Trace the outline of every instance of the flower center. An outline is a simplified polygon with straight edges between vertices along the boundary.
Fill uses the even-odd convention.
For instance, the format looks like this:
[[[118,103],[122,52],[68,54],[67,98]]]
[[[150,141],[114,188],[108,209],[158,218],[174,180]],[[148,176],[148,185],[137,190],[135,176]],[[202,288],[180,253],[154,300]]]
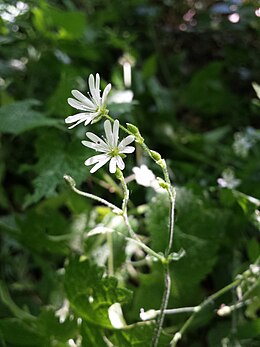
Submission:
[[[116,148],[112,148],[108,154],[112,157],[114,157],[118,155],[119,155],[119,151],[117,147]]]

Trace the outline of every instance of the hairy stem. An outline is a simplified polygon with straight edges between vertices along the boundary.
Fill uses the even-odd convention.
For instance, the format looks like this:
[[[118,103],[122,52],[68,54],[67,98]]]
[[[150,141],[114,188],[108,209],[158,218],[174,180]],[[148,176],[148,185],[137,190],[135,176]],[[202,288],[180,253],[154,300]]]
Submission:
[[[114,268],[113,251],[113,238],[112,233],[107,233],[107,243],[109,248],[108,263],[108,272],[109,276],[113,276],[114,274]]]
[[[139,245],[149,254],[164,263],[165,259],[165,258],[159,254],[154,251],[142,242],[138,236],[136,234],[132,228],[128,218],[127,207],[129,199],[129,190],[128,190],[126,182],[122,172],[118,169],[117,172],[118,179],[119,179],[122,185],[124,196],[122,206],[122,211],[123,211],[122,215],[130,236],[132,237],[128,239],[131,240]]]
[[[171,280],[169,266],[169,261],[163,263],[164,269],[164,292],[159,316],[158,316],[156,328],[155,328],[152,342],[151,347],[157,347],[162,329],[163,324],[165,316],[165,312],[167,309],[171,288]],[[171,182],[169,176],[166,164],[164,160],[160,160],[159,163],[163,171],[166,184],[166,188],[167,190],[170,203],[169,210],[168,234],[168,243],[165,252],[165,256],[167,260],[170,253],[172,247],[174,230],[174,224],[175,202],[175,195],[176,197],[175,189],[171,186]]]
[[[64,175],[64,179],[69,185],[71,189],[79,195],[86,197],[99,202],[107,206],[112,209],[113,212],[117,214],[122,214],[123,211],[115,205],[111,203],[104,199],[92,194],[85,192],[82,191],[76,188],[75,182],[73,178],[72,177],[68,175]]]
[[[165,264],[164,265],[164,291],[162,299],[161,307],[160,308],[160,312],[158,316],[157,323],[154,331],[153,338],[151,344],[152,347],[156,347],[158,344],[164,320],[165,314],[166,309],[167,309],[169,298],[171,286],[171,280],[169,268],[169,264],[167,263]]]

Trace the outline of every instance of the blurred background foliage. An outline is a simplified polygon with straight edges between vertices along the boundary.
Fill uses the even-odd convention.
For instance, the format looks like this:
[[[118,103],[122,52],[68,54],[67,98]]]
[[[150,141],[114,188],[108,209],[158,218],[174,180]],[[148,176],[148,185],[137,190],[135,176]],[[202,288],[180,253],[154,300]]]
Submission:
[[[170,298],[170,307],[197,305],[206,297],[229,283],[255,260],[259,254],[260,140],[259,122],[260,68],[260,10],[258,0],[203,1],[197,0],[98,0],[22,1],[2,0],[0,4],[0,245],[0,345],[4,347],[37,346],[112,346],[149,346],[154,324],[138,324],[140,308],[158,309],[161,301],[163,282],[161,266],[155,263],[135,266],[145,255],[141,250],[126,242],[114,232],[111,237],[114,251],[114,276],[107,277],[108,238],[104,232],[88,235],[97,225],[103,230],[112,229],[126,233],[121,221],[106,209],[76,195],[64,185],[63,174],[70,174],[83,189],[120,204],[122,192],[115,178],[108,175],[105,167],[92,177],[83,162],[93,152],[80,145],[86,131],[83,126],[68,131],[63,119],[74,112],[66,102],[72,88],[87,93],[87,78],[90,73],[100,72],[103,86],[112,81],[113,91],[109,104],[110,114],[124,123],[129,122],[138,126],[149,147],[160,152],[169,165],[172,181],[177,188],[176,225],[174,251],[185,248],[186,256],[172,266],[173,287]],[[233,292],[212,305],[211,309],[200,315],[179,345],[192,347],[209,346],[260,346],[260,320],[256,317],[260,307],[259,279],[242,291],[249,297],[248,305],[226,318],[217,317],[215,310],[222,303],[231,304],[237,295]],[[132,222],[134,228],[157,252],[165,249],[168,206],[166,197],[130,181]],[[115,302],[121,302],[128,329],[114,330],[108,318],[108,308]],[[183,323],[187,315],[167,316],[165,332],[160,341],[160,346],[167,346],[171,337]],[[127,159],[126,175],[132,176],[132,167],[146,164],[159,176],[159,172],[137,146],[135,157]],[[124,71],[131,68],[132,82],[124,80]],[[94,131],[102,131],[102,123],[93,124]]]

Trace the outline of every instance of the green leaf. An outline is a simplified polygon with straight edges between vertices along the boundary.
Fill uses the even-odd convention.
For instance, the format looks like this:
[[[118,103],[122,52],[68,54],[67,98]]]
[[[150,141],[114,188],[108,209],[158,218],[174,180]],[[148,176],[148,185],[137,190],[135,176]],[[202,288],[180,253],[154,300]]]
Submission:
[[[0,298],[1,300],[9,309],[16,317],[22,320],[25,319],[31,319],[34,317],[27,312],[18,307],[12,299],[7,288],[7,287],[3,281],[0,281]]]
[[[18,135],[26,131],[31,130],[35,128],[46,126],[57,126],[60,124],[60,120],[48,118],[43,114],[33,109],[33,106],[38,106],[40,101],[34,100],[25,100],[23,101],[18,101],[9,105],[0,108],[0,132]]]
[[[66,221],[62,214],[59,211],[50,209],[46,209],[40,211],[32,210],[21,217],[19,216],[16,217],[17,224],[19,227],[19,232],[16,237],[24,246],[38,253],[48,252],[54,254],[67,254],[69,250],[69,243],[71,236],[68,232],[68,226]]]
[[[116,346],[125,347],[139,347],[150,346],[153,336],[155,324],[151,322],[143,322],[134,325],[128,329],[116,331],[110,339]],[[162,333],[159,340],[158,347],[164,347],[169,345],[171,338],[167,336]]]
[[[171,118],[174,113],[175,109],[175,105],[173,99],[172,91],[168,89],[161,85],[159,81],[153,76],[153,77],[149,78],[147,82],[149,90],[154,98],[158,112],[159,113],[171,113]]]
[[[156,74],[157,66],[157,56],[154,54],[152,54],[145,62],[143,65],[142,74],[144,80],[153,76]]]
[[[65,65],[62,70],[60,80],[56,88],[51,95],[48,101],[48,104],[50,112],[59,115],[64,116],[74,112],[74,110],[68,105],[67,100],[68,97],[71,97],[71,89],[80,89],[79,82],[79,78],[80,72],[70,66]]]
[[[230,322],[218,322],[209,332],[207,338],[209,347],[220,347],[221,345],[221,341],[230,334],[231,328]]]
[[[82,343],[82,347],[107,347],[108,345],[105,341],[110,341],[114,346],[127,347],[137,347],[150,346],[153,336],[155,325],[153,322],[141,322],[127,327],[127,329],[113,330],[108,333],[102,328],[86,323],[82,323],[82,335],[83,339]],[[158,346],[159,347],[163,347],[168,346],[171,339],[170,337],[163,334],[162,332]]]
[[[227,219],[227,215],[222,211],[210,205],[208,201],[204,201],[202,198],[195,195],[191,191],[184,188],[179,188],[176,194],[176,212],[174,238],[173,243],[175,251],[179,251],[182,247],[186,253],[180,260],[172,264],[173,291],[180,302],[185,303],[185,299],[190,300],[191,291],[195,291],[195,286],[201,282],[212,269],[217,259],[217,254],[224,231]],[[169,204],[167,194],[157,194],[149,205],[150,207],[146,215],[146,221],[147,229],[151,237],[151,246],[154,250],[163,252],[167,245],[168,235],[168,214]]]
[[[74,338],[78,330],[78,327],[76,319],[67,319],[62,323],[60,323],[58,317],[55,316],[55,312],[51,309],[44,309],[40,314],[37,321],[38,327],[38,331],[42,334],[40,335],[46,336],[46,339],[50,339],[50,343],[54,339],[61,342],[67,342],[70,338]]]
[[[95,346],[102,347],[107,347],[107,343],[104,340],[104,331],[95,325],[90,325],[92,324],[83,322],[81,332],[83,340],[82,341],[82,347],[97,347]]]
[[[53,37],[59,39],[63,39],[70,40],[78,38],[82,35],[86,25],[85,13],[78,11],[64,11],[53,6],[50,6],[44,2],[40,2],[40,7],[35,7],[33,10],[34,17],[33,19],[35,27],[43,34],[48,37]]]
[[[209,115],[214,115],[224,113],[232,112],[236,108],[237,102],[236,98],[223,82],[222,74],[223,64],[222,62],[211,62],[192,75],[192,77],[190,81],[186,87],[183,95],[185,103],[192,109],[202,114]]]
[[[0,341],[5,343],[1,346],[7,346],[11,345],[16,347],[31,346],[35,347],[35,346],[39,347],[44,346],[43,339],[39,334],[35,328],[35,325],[32,323],[26,323],[18,319],[14,318],[7,318],[3,319],[0,319]]]
[[[87,260],[81,261],[77,259],[71,259],[66,269],[65,278],[65,289],[71,305],[79,316],[92,324],[99,325],[108,328],[112,328],[108,315],[108,308],[115,303],[125,303],[129,301],[131,297],[130,291],[126,289],[118,287],[117,279],[113,277],[104,277],[104,269],[99,267]]]
[[[258,319],[247,322],[239,327],[238,332],[239,337],[242,339],[250,339],[258,337],[260,337],[260,320],[258,317]]]
[[[53,132],[49,131],[48,133],[42,133],[37,140],[36,145],[36,149],[38,158],[38,162],[35,166],[34,169],[38,175],[33,181],[34,193],[26,197],[25,202],[25,207],[38,201],[43,198],[48,198],[56,194],[56,189],[59,185],[64,184],[63,175],[67,174],[73,177],[78,184],[80,184],[89,172],[84,163],[90,151],[81,145],[80,141],[77,139],[70,141],[66,137],[65,135],[59,132]]]
[[[8,207],[8,199],[6,195],[6,193],[4,189],[3,184],[2,182],[4,177],[5,171],[5,165],[3,161],[2,155],[0,155],[0,188],[0,206],[6,208]]]

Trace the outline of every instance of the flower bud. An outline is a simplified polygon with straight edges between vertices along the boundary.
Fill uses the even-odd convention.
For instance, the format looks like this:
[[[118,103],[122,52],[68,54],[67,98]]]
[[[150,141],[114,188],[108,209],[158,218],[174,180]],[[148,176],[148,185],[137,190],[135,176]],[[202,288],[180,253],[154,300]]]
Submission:
[[[231,308],[229,306],[222,304],[218,310],[217,309],[217,314],[220,316],[225,316],[231,313]]]
[[[144,139],[141,135],[138,128],[132,124],[130,123],[126,123],[127,127],[127,128],[131,133],[132,134],[133,134],[136,140],[136,142],[140,143],[141,145],[144,141]]]
[[[156,162],[160,160],[161,160],[161,156],[158,152],[151,150],[150,151],[151,156]]]

